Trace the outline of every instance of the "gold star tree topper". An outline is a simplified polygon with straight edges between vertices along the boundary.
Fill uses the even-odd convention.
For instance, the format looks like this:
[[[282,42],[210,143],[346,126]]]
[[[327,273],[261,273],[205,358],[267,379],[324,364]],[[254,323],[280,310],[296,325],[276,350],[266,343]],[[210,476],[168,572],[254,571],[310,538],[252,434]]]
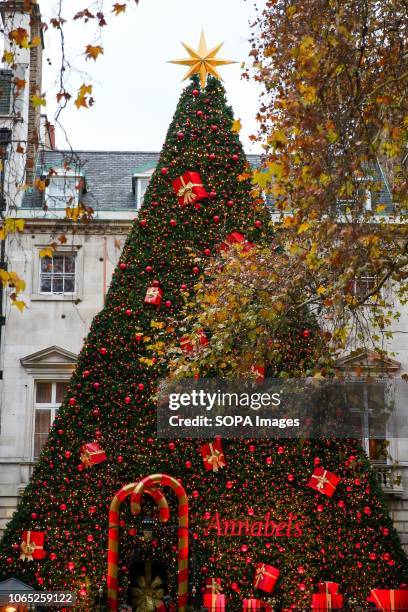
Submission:
[[[200,78],[201,87],[204,88],[206,84],[207,75],[210,74],[219,79],[222,80],[221,76],[216,67],[218,66],[236,63],[234,61],[222,59],[216,57],[223,44],[222,42],[212,49],[208,50],[205,38],[204,31],[201,34],[198,51],[183,43],[182,44],[190,56],[189,58],[169,61],[170,63],[188,66],[191,66],[183,80],[185,80],[195,74],[199,74]]]

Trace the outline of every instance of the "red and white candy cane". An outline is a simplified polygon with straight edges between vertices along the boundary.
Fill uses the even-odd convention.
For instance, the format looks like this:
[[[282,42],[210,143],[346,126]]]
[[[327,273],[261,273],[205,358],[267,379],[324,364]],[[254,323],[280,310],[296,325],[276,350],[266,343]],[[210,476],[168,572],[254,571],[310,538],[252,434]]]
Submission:
[[[155,487],[169,486],[176,494],[178,501],[178,515],[179,519],[178,534],[178,612],[186,612],[188,593],[188,537],[189,533],[188,528],[188,499],[185,490],[178,480],[170,476],[163,474],[154,474],[143,479],[136,487],[132,493],[130,502],[131,506],[131,511],[134,515],[138,515],[141,510],[141,500],[143,493]]]
[[[137,483],[131,483],[121,488],[116,494],[112,500],[109,512],[108,554],[107,586],[108,592],[108,611],[116,612],[118,605],[118,585],[117,581],[118,573],[119,526],[119,515],[120,507],[124,499],[132,493],[137,485]],[[156,502],[159,508],[160,521],[164,523],[168,520],[170,515],[168,505],[165,497],[161,491],[154,487],[145,490]]]

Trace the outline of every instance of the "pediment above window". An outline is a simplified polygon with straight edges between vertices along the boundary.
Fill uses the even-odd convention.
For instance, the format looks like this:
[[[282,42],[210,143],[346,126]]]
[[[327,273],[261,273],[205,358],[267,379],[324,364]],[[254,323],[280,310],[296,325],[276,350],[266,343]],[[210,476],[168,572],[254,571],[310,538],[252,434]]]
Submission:
[[[384,356],[374,351],[363,349],[352,352],[346,356],[339,359],[336,363],[337,369],[347,372],[359,374],[366,373],[378,373],[389,374],[398,372],[401,367],[401,363],[387,356]]]
[[[71,373],[76,365],[78,355],[60,347],[56,346],[52,346],[26,356],[20,359],[21,365],[30,373],[37,374],[45,371],[48,373]]]

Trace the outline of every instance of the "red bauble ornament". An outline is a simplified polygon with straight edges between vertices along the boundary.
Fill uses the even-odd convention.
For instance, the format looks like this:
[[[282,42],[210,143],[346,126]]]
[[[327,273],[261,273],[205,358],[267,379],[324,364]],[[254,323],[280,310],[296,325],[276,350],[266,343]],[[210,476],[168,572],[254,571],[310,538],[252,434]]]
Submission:
[[[33,512],[31,513],[31,517],[33,520],[37,519],[37,515],[38,517],[37,513]]]
[[[216,224],[217,223],[221,220],[220,219],[218,215],[214,215],[213,220]]]
[[[170,300],[166,300],[165,302],[165,306],[168,308],[170,308],[172,306],[172,302]]]
[[[272,457],[268,456],[265,461],[267,465],[271,465],[272,463]]]
[[[124,398],[124,402],[127,404],[130,404],[131,402],[131,397],[127,396]]]
[[[289,482],[293,482],[295,478],[293,474],[288,474],[287,478]]]
[[[174,219],[170,219],[170,222],[169,222],[172,227],[176,226],[177,225],[177,221]]]
[[[143,339],[143,334],[141,333],[136,333],[135,335],[135,339],[138,343],[139,342]]]
[[[192,465],[191,461],[187,460],[186,462],[185,460],[185,467],[188,469],[190,469]]]
[[[209,196],[212,200],[213,199],[216,197],[217,193],[214,191],[210,191]]]
[[[180,141],[184,139],[184,133],[180,131],[180,132],[177,133],[177,139]]]
[[[163,167],[162,169],[161,167],[161,173],[162,175],[166,175],[168,173],[168,169],[167,167]]]
[[[120,463],[122,463],[124,459],[123,456],[119,455],[117,458],[117,462]]]
[[[199,90],[195,89],[193,91],[192,89],[192,94],[194,97],[198,97],[199,93]]]
[[[68,562],[67,565],[68,569],[72,571],[75,567],[75,563],[71,561],[72,562]]]
[[[169,442],[168,447],[170,450],[174,450],[175,448],[175,443],[173,442]]]
[[[126,265],[124,262],[122,262],[119,264],[119,268],[122,270],[125,270],[127,266]]]
[[[231,161],[237,162],[239,160],[239,156],[237,154],[233,154],[231,159],[233,160]]]
[[[280,446],[279,446],[277,450],[278,454],[283,454],[285,451],[284,447]]]
[[[324,508],[324,506],[319,504],[317,507],[317,511],[319,512],[323,512]]]
[[[130,309],[126,309],[125,313],[128,317],[129,316],[132,314],[132,310]]]
[[[306,329],[302,332],[302,336],[306,339],[310,337],[310,331]]]
[[[194,266],[192,270],[194,274],[198,274],[199,272],[199,268],[196,266]]]
[[[226,202],[227,206],[232,207],[234,205],[234,201],[233,200],[229,200]]]
[[[71,453],[68,449],[64,454],[66,459],[69,459],[71,457]]]
[[[202,112],[204,111],[198,110],[196,114],[198,117],[202,117],[204,113]]]
[[[227,481],[226,483],[226,487],[227,489],[231,489],[233,487],[233,483],[231,481]]]
[[[59,508],[61,511],[65,511],[67,507],[66,504],[62,503],[63,504],[60,504]]]
[[[83,375],[85,377],[89,376],[90,375],[90,371],[88,370],[84,370]]]
[[[64,434],[64,430],[62,429],[60,429],[57,431],[58,435],[62,436]]]
[[[211,253],[210,249],[206,248],[207,249],[204,249],[203,253],[205,254],[203,255],[209,256]]]
[[[181,288],[181,290],[185,291],[187,289],[187,285],[183,283],[180,288]]]
[[[138,389],[141,391],[143,391],[145,387],[144,383],[139,383],[138,385]]]
[[[208,156],[208,158],[212,161],[216,159],[216,155],[214,153],[210,153]]]
[[[153,269],[152,266],[148,265],[147,265],[145,269],[147,271],[145,272],[151,273]]]
[[[57,558],[57,555],[54,553],[50,553],[49,556],[50,560],[53,561]]]
[[[254,226],[259,229],[261,226],[262,228],[262,222],[260,220],[256,220],[254,223]]]
[[[145,227],[147,224],[147,220],[145,219],[141,219],[139,223],[142,227]]]
[[[73,404],[74,406],[76,402],[75,397],[74,399],[73,397],[69,399],[69,405],[73,406]]]

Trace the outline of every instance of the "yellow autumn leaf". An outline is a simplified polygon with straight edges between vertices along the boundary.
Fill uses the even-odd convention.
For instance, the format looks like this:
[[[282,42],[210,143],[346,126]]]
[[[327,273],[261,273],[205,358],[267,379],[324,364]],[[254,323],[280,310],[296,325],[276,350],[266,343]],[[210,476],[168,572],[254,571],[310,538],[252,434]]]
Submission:
[[[30,47],[35,47],[40,45],[41,43],[41,38],[37,36],[35,37],[33,37],[29,44]]]
[[[87,45],[85,51],[86,59],[92,59],[96,60],[99,55],[104,53],[104,51],[102,47],[98,45],[97,46]]]
[[[240,132],[242,128],[242,124],[240,119],[236,119],[238,120],[234,120],[232,125],[231,130],[233,132],[238,133]]]
[[[3,225],[1,228],[0,226],[0,240],[5,240],[5,239],[7,235],[6,229]]]
[[[255,170],[253,173],[253,177],[252,178],[254,183],[260,187],[262,189],[266,189],[267,184],[270,183],[271,179],[271,172],[267,170],[263,169],[259,170]]]
[[[323,286],[319,286],[317,289],[317,294],[322,295],[324,295],[326,292],[326,288]]]
[[[46,106],[46,100],[42,97],[39,96],[35,94],[30,97],[31,102],[34,107]]]
[[[0,279],[3,285],[6,286],[8,283],[10,277],[8,272],[5,270],[0,268]]]
[[[21,313],[26,307],[26,303],[24,301],[15,299],[11,301],[11,303],[12,305],[17,307]]]
[[[24,219],[15,219],[9,217],[5,219],[5,226],[7,231],[10,232],[23,231],[24,227]]]
[[[380,213],[384,211],[385,209],[385,205],[381,204],[382,205],[377,205],[375,211],[376,209],[376,212]]]
[[[13,64],[14,63],[14,59],[15,57],[13,52],[8,51],[4,51],[3,54],[2,58],[2,62],[9,64]]]
[[[40,250],[39,254],[41,258],[49,257],[50,258],[53,256],[54,250],[53,248],[49,246],[50,247],[46,247]]]
[[[307,222],[303,222],[299,227],[297,233],[298,235],[303,233],[307,231],[310,227],[310,224]]]
[[[113,12],[116,16],[126,11],[127,6],[126,4],[122,4],[116,3],[113,5],[112,14]]]
[[[296,219],[295,217],[290,215],[286,215],[283,220],[283,225],[285,228],[289,228],[294,226],[295,224],[296,226]]]

